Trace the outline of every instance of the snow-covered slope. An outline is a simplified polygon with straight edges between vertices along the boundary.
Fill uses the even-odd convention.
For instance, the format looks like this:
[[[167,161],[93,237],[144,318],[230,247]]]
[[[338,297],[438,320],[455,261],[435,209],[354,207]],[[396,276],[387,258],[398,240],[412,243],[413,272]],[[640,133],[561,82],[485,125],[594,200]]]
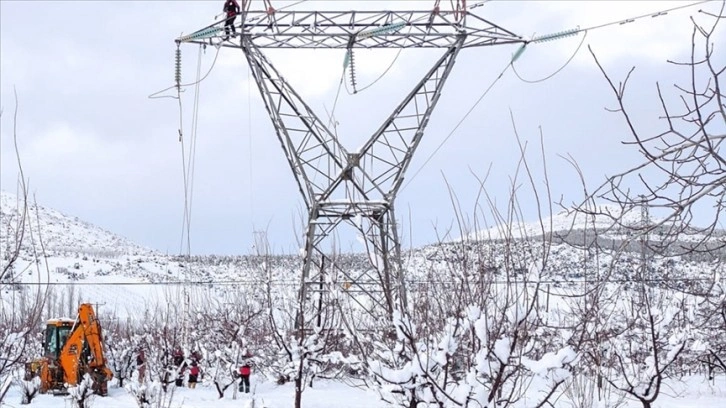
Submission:
[[[593,230],[612,233],[619,225],[614,221],[622,216],[620,224],[630,226],[638,226],[644,224],[643,216],[639,211],[633,210],[623,213],[620,208],[610,205],[601,205],[590,210],[586,213],[572,209],[564,209],[550,216],[544,217],[541,222],[498,222],[493,226],[484,228],[469,234],[466,238],[481,240],[511,238],[540,237],[544,234],[562,234],[572,231]],[[658,221],[650,218],[648,222],[652,223]]]
[[[76,217],[64,214],[54,209],[38,205],[29,197],[26,213],[25,235],[22,241],[22,248],[26,251],[31,250],[33,245],[39,246],[42,244],[47,254],[60,254],[73,252],[87,254],[102,254],[106,256],[135,255],[152,255],[154,251],[136,244],[125,238],[84,221]],[[23,203],[17,195],[2,191],[0,195],[0,218],[3,229],[0,233],[0,245],[4,249],[14,244],[23,209]]]
[[[75,301],[105,303],[122,315],[126,309],[132,310],[140,307],[150,298],[158,295],[153,287],[142,285],[147,282],[178,279],[176,271],[170,273],[166,257],[150,249],[140,246],[125,238],[84,221],[79,218],[29,201],[26,210],[17,195],[3,192],[0,196],[0,239],[1,265],[4,269],[17,251],[17,258],[3,278],[5,283],[38,285],[69,300],[69,293],[74,292]],[[2,296],[2,301],[13,302],[13,296]],[[71,289],[70,283],[79,284],[77,289]],[[2,289],[8,291],[9,285]],[[23,213],[27,214],[23,222]]]

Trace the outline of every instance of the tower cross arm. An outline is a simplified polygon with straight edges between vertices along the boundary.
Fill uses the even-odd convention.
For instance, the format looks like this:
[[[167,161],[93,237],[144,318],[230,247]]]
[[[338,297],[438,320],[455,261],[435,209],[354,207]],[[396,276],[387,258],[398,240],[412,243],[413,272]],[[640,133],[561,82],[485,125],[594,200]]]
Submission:
[[[462,48],[526,42],[521,37],[468,11],[466,21],[457,20],[453,11],[441,11],[434,14],[430,11],[277,11],[271,15],[264,11],[250,11],[243,14],[241,20],[237,25],[242,35],[248,37],[258,48],[444,48],[452,46],[463,32],[467,35],[466,40],[461,46]],[[206,38],[224,37],[223,22],[219,22],[188,35],[179,38],[179,42],[199,42]]]

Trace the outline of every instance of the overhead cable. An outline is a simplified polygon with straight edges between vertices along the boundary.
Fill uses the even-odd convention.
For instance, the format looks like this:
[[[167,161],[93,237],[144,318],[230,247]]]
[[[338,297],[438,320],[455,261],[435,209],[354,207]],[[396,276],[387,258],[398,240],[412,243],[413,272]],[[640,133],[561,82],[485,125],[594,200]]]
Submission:
[[[152,286],[181,286],[188,285],[207,286],[248,285],[262,285],[269,284],[275,286],[300,286],[300,280],[276,280],[272,283],[262,279],[242,279],[244,280],[193,281],[137,282],[30,282],[26,283],[20,282],[7,282],[0,285],[13,287],[26,286]],[[598,283],[616,283],[620,284],[633,283],[677,283],[714,282],[713,277],[683,277],[679,278],[673,277],[661,278],[636,279],[626,278],[614,278],[599,280],[595,279],[589,280],[544,279],[538,280],[509,280],[505,279],[483,280],[483,282],[498,285],[534,285],[539,284],[562,285],[590,285]],[[409,284],[452,284],[461,283],[461,281],[453,280],[414,279],[405,281]],[[726,276],[719,279],[725,280]]]
[[[425,161],[403,186],[400,190],[404,190],[416,177],[420,172],[443,146],[469,116],[478,105],[494,86],[503,76],[512,65],[512,61],[510,61],[495,79],[491,83],[457,123],[444,139],[429,156]]]

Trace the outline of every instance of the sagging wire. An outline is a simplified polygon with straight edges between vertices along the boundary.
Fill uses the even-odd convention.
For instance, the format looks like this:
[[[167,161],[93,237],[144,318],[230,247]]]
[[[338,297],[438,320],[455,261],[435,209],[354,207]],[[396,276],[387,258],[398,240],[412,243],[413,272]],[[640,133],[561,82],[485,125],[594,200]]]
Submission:
[[[345,81],[345,67],[342,72],[332,107],[330,112],[324,107],[328,118],[326,127],[330,130],[331,124],[336,140],[338,139],[337,128],[338,123],[334,116],[337,105],[342,87]],[[315,168],[319,168],[320,162],[326,155],[320,155],[317,159],[316,163]],[[312,182],[315,183],[317,176],[320,172],[314,172],[312,178]]]
[[[197,69],[197,81],[195,81],[195,92],[192,119],[192,126],[188,156],[187,155],[181,129],[181,98],[179,98],[180,110],[180,131],[179,129],[181,148],[183,177],[184,185],[184,207],[180,248],[180,253],[182,253],[186,236],[186,245],[187,255],[190,255],[191,249],[191,240],[190,236],[191,224],[191,215],[193,195],[193,179],[195,162],[196,140],[198,125],[199,102],[200,90],[201,63],[203,46],[199,50]]]
[[[532,84],[537,83],[543,82],[550,79],[566,68],[571,62],[579,52],[587,36],[588,32],[586,30],[579,44],[572,55],[569,58],[563,65],[551,74],[540,79],[533,80],[529,80],[524,78],[518,73],[514,64],[512,64],[512,69],[517,78],[523,82]],[[519,54],[515,54],[515,58],[513,58],[513,63],[520,57],[525,48],[521,46]]]
[[[356,40],[369,38],[376,35],[387,34],[393,31],[397,31],[407,25],[409,26],[409,30],[408,34],[412,33],[413,25],[417,22],[426,17],[421,17],[408,23],[401,22],[385,25],[365,31],[351,37],[349,42],[344,61],[344,67],[347,68],[350,64],[350,80],[353,92],[349,90],[346,82],[346,92],[350,95],[356,94],[369,88],[383,78],[393,66],[403,51],[403,48],[399,48],[398,52],[390,64],[378,78],[368,85],[361,89],[357,89],[357,79],[355,75],[355,61],[353,45]],[[480,7],[492,0],[484,0],[467,6],[465,1],[461,4],[453,5],[455,13],[460,13],[463,17],[466,11]],[[440,10],[440,0],[435,0],[434,7],[429,17],[429,25],[431,25],[435,16],[439,14]]]
[[[576,35],[580,33],[584,33],[583,37],[575,51],[570,58],[566,61],[564,65],[551,74],[543,78],[535,80],[528,80],[522,77],[517,71],[514,65],[512,67],[514,73],[520,80],[526,83],[539,83],[548,80],[556,75],[569,65],[569,64],[579,52],[589,31],[615,25],[624,25],[648,17],[654,18],[668,14],[669,12],[691,7],[705,3],[711,0],[706,0],[698,2],[641,15],[614,21],[586,28],[577,27],[576,29],[567,30],[541,36],[535,37],[519,49],[517,54],[515,60],[519,58],[523,52],[527,44],[534,43],[546,42]]]
[[[191,222],[191,212],[193,189],[193,181],[199,112],[200,83],[207,78],[215,67],[221,47],[217,47],[214,59],[210,67],[203,77],[201,75],[202,55],[206,48],[206,44],[200,44],[197,65],[196,80],[190,83],[182,84],[182,57],[179,40],[176,47],[174,58],[174,85],[148,96],[149,99],[172,98],[178,101],[179,118],[178,139],[181,147],[182,165],[184,188],[184,206],[180,244],[180,254],[184,249],[186,239],[186,251],[189,256],[191,249],[191,240],[190,236]],[[189,151],[187,152],[184,139],[183,105],[181,95],[188,86],[194,86],[195,90]],[[176,88],[176,95],[159,95],[164,92]]]
[[[400,47],[394,58],[385,70],[372,82],[361,89],[357,89],[357,83],[355,73],[355,64],[353,44],[357,41],[355,40],[369,38],[376,35],[387,34],[391,32],[397,31],[407,25],[405,22],[390,24],[362,32],[350,38],[344,60],[344,71],[349,68],[351,83],[354,92],[351,93],[346,84],[346,91],[349,96],[366,90],[374,85],[386,75],[394,65],[404,49]],[[409,30],[408,34],[412,33],[413,25],[409,23]]]
[[[653,18],[662,16],[674,11],[691,7],[709,2],[714,0],[703,0],[698,2],[666,9],[659,11],[628,18],[615,21],[585,28],[577,30],[577,33],[586,31],[590,31],[614,25],[622,25],[636,21],[644,18],[649,17]]]

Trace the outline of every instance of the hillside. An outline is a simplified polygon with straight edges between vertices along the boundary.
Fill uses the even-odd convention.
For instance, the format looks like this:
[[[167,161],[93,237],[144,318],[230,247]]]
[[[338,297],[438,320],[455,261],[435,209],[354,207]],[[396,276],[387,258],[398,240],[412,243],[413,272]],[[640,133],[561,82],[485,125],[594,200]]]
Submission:
[[[54,209],[38,205],[30,199],[28,203],[27,213],[29,217],[26,224],[25,236],[22,242],[22,248],[25,253],[33,250],[33,246],[40,247],[41,241],[46,253],[50,255],[74,253],[107,257],[115,257],[123,255],[153,255],[155,251],[138,245],[125,238],[84,221],[75,216],[68,215]],[[16,195],[3,191],[0,194],[0,218],[3,229],[0,233],[0,245],[4,250],[14,245],[19,216],[22,210],[21,203]]]
[[[15,266],[11,281],[27,284],[50,283],[65,291],[70,282],[79,285],[82,300],[92,302],[106,301],[117,313],[125,315],[124,309],[137,310],[153,300],[163,299],[166,292],[187,283],[213,291],[218,287],[228,285],[239,287],[259,285],[271,278],[283,291],[292,290],[298,285],[301,260],[298,256],[283,255],[257,256],[169,256],[142,247],[122,237],[50,208],[32,205],[29,209],[34,223],[23,240],[20,257]],[[562,212],[543,222],[546,227],[552,225],[553,230],[544,235],[552,240],[552,246],[543,245],[541,228],[538,223],[518,225],[512,228],[511,236],[514,240],[507,240],[502,228],[491,228],[461,240],[424,246],[404,253],[404,268],[407,272],[406,279],[414,289],[419,281],[447,279],[452,270],[471,275],[491,274],[495,279],[508,267],[507,248],[514,248],[518,254],[514,270],[523,277],[530,264],[540,261],[545,250],[549,250],[544,275],[537,277],[559,286],[574,285],[586,278],[607,274],[609,279],[628,280],[641,265],[641,247],[636,242],[624,247],[625,252],[614,263],[613,252],[628,238],[604,219],[587,219],[572,212]],[[704,260],[694,255],[671,258],[651,257],[647,266],[649,278],[678,281],[683,278],[712,279],[719,267],[709,254]],[[0,243],[5,254],[14,246],[14,229],[18,220],[17,197],[3,192]],[[336,260],[341,268],[355,276],[368,270],[367,257],[361,254],[340,254]],[[35,263],[34,251],[39,251],[38,236],[43,238],[46,263]],[[714,239],[722,244],[723,234]],[[164,282],[163,287],[150,284]],[[631,222],[640,222],[635,216]],[[474,261],[462,262],[464,258]]]

